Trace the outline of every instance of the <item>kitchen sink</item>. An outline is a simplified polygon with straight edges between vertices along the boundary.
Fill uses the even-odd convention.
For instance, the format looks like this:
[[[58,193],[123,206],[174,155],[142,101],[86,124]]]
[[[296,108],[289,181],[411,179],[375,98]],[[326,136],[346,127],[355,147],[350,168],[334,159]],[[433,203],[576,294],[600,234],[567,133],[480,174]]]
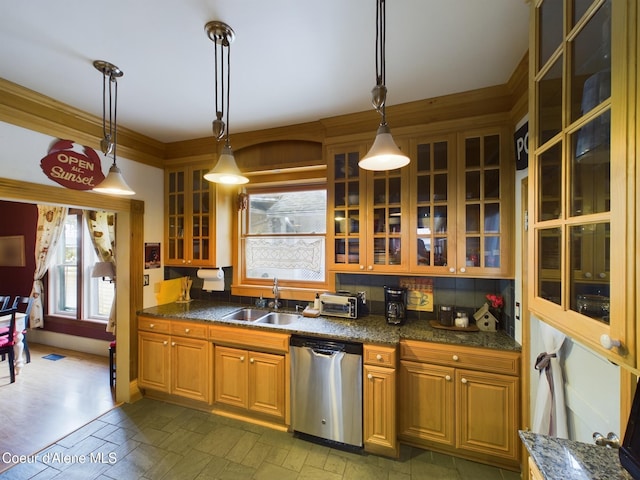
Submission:
[[[225,320],[229,320],[246,321],[250,322],[258,320],[268,314],[269,312],[263,310],[248,308],[244,308],[226,315],[222,318]]]
[[[289,324],[296,321],[300,318],[299,314],[288,313],[282,312],[271,312],[267,314],[256,320],[255,319],[256,323],[265,323],[283,325]]]

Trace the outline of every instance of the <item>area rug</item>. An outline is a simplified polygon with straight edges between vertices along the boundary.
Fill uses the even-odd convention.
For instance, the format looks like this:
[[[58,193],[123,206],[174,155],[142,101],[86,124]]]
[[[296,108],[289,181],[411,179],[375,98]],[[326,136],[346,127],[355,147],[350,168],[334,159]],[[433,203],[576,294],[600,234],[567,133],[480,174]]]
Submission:
[[[64,355],[54,354],[49,354],[42,357],[43,358],[49,360],[56,361],[66,357]]]

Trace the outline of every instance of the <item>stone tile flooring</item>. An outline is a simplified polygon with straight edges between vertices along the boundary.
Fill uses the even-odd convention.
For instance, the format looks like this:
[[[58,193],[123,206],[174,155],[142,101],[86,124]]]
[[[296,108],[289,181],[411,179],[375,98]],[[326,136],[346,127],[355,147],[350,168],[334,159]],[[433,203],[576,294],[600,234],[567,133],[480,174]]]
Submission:
[[[372,455],[360,455],[329,448],[295,438],[290,434],[150,399],[143,400],[114,409],[36,454],[23,459],[21,463],[0,474],[0,479],[122,480],[146,479],[151,480],[203,480],[207,479],[234,480],[252,479],[259,480],[419,480],[425,479],[450,480],[518,480],[521,474],[410,447],[403,447],[398,461]]]

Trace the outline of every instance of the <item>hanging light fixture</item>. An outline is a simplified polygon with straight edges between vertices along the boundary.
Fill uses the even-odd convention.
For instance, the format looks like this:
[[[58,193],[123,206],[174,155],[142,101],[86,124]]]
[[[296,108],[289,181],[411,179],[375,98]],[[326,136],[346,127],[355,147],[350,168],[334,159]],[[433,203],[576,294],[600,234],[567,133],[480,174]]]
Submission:
[[[210,21],[205,26],[205,30],[208,36],[214,43],[215,79],[215,98],[216,118],[212,123],[213,136],[219,141],[225,136],[225,142],[220,156],[216,164],[209,172],[204,175],[205,179],[211,182],[226,184],[246,184],[250,180],[242,174],[237,166],[229,140],[229,95],[230,73],[230,45],[235,37],[234,31],[227,24],[217,21]],[[224,61],[225,49],[227,60],[227,72],[226,80],[224,73],[225,65]],[[222,117],[226,114],[226,125]]]
[[[103,129],[103,137],[100,143],[101,149],[105,156],[111,155],[113,159],[113,163],[110,168],[107,176],[100,184],[93,188],[93,191],[109,194],[120,195],[133,195],[135,193],[128,185],[124,179],[121,172],[116,163],[117,127],[117,78],[124,76],[122,71],[116,66],[108,62],[100,60],[93,61],[93,66],[103,74],[103,115],[102,119]],[[107,99],[108,101],[108,121],[107,118]]]
[[[360,168],[377,171],[392,170],[405,166],[410,162],[409,157],[402,152],[395,143],[386,121],[385,107],[387,90],[385,84],[386,71],[385,60],[386,20],[386,5],[385,0],[376,0],[377,7],[376,12],[376,85],[372,90],[372,103],[375,109],[381,116],[381,121],[373,144],[370,150],[359,162]]]

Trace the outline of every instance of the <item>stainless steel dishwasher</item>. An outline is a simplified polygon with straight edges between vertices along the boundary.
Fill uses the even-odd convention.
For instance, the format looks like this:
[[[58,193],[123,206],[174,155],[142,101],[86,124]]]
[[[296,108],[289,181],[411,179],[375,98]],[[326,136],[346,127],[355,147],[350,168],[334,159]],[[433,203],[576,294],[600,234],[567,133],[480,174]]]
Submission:
[[[291,368],[292,428],[295,433],[312,441],[319,441],[349,448],[363,446],[362,420],[362,344],[293,335],[290,340],[291,350]]]

